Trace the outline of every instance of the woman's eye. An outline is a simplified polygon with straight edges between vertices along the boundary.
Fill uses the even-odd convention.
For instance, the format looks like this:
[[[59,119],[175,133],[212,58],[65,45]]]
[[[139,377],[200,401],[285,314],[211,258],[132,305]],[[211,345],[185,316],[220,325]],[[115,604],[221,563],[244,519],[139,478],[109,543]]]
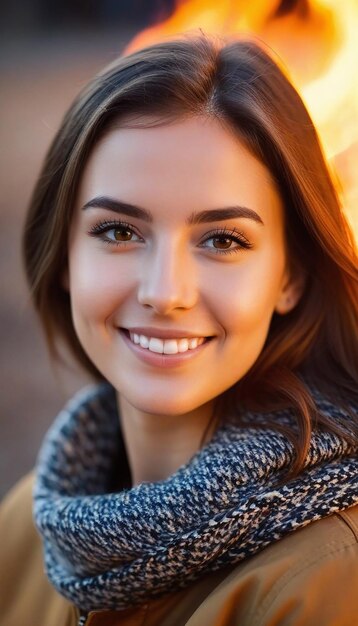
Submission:
[[[125,242],[130,241],[132,240],[133,232],[130,228],[126,227],[115,227],[117,228],[112,228],[106,231],[106,235],[111,241],[116,242]]]
[[[202,247],[211,250],[217,254],[231,254],[236,253],[245,249],[250,249],[252,245],[241,232],[234,229],[230,230],[224,229],[217,230],[208,235],[199,247]],[[136,237],[141,241],[143,241],[141,237],[137,235],[133,227],[129,224],[122,222],[112,222],[104,221],[93,226],[88,233],[91,236],[99,238],[106,243],[121,246],[137,240],[132,237]],[[202,245],[212,241],[213,245]]]
[[[93,226],[89,231],[89,235],[100,238],[106,243],[119,245],[134,241],[133,239],[133,235],[141,239],[135,232],[131,225],[123,222],[109,222],[105,221]]]
[[[213,241],[214,247],[209,246],[209,248],[213,249],[216,254],[230,254],[239,252],[243,249],[248,249],[252,248],[252,245],[243,234],[235,229],[229,230],[221,229],[216,231],[206,238],[204,242]],[[236,243],[236,246],[231,245]]]

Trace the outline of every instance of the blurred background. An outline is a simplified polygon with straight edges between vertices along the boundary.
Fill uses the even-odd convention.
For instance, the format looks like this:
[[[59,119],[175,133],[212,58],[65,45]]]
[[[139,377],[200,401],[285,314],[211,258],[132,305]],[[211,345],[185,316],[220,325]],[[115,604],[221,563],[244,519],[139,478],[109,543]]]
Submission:
[[[0,434],[0,497],[26,472],[32,468],[43,436],[55,416],[75,390],[90,381],[70,360],[67,368],[54,368],[49,359],[40,327],[31,307],[23,274],[20,246],[22,228],[28,201],[45,153],[69,104],[91,77],[118,55],[185,31],[201,29],[205,32],[259,38],[270,46],[302,95],[318,128],[347,217],[358,238],[358,178],[355,174],[358,163],[358,82],[356,76],[358,64],[358,3],[353,0],[259,0],[112,0],[21,0],[2,4],[0,11],[0,77],[1,83],[0,152],[0,259],[1,302],[0,311],[1,379]]]

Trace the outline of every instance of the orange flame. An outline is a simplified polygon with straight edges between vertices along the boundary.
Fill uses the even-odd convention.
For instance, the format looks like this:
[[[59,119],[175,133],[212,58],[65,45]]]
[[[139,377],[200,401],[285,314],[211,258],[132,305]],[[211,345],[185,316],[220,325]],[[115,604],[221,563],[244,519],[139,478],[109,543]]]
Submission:
[[[174,37],[184,32],[201,29],[206,32],[222,36],[234,34],[258,37],[267,43],[279,55],[305,102],[318,130],[325,151],[329,159],[340,196],[348,218],[358,239],[358,129],[358,4],[356,0],[345,0],[341,3],[334,0],[253,0],[249,3],[245,0],[177,0],[175,13],[166,20],[139,33],[126,48],[128,53],[153,43]]]

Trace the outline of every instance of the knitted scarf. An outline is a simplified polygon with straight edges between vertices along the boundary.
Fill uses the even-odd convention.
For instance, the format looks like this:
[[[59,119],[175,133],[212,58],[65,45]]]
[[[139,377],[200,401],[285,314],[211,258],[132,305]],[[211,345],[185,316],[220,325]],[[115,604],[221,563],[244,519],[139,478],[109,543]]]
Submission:
[[[74,397],[60,414],[46,436],[39,455],[34,493],[34,518],[43,540],[46,570],[50,581],[58,591],[82,610],[121,609],[142,603],[147,599],[184,587],[205,574],[239,562],[295,530],[358,502],[358,461],[354,449],[338,436],[321,431],[314,431],[305,467],[298,477],[278,487],[277,480],[287,468],[294,456],[293,446],[284,434],[259,426],[260,419],[274,418],[280,424],[295,424],[291,409],[268,414],[250,413],[246,417],[259,425],[255,428],[235,425],[235,421],[228,421],[217,429],[210,442],[166,480],[113,490],[111,481],[125,455],[114,388],[107,383],[85,388]],[[348,417],[341,409],[327,401],[315,388],[310,388],[318,408],[342,421]]]

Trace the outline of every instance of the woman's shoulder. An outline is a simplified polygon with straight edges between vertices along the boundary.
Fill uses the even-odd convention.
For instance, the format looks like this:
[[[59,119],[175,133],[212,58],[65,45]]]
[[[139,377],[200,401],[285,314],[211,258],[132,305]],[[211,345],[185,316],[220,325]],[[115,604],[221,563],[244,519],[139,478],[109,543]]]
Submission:
[[[174,598],[167,597],[146,603],[146,623],[161,626],[229,626],[265,626],[269,623],[312,626],[333,626],[351,626],[354,622],[352,616],[358,612],[358,506],[311,523],[271,545],[244,562],[204,577],[181,592]],[[32,496],[33,474],[28,474],[9,492],[0,507],[0,576],[1,582],[0,623],[9,626],[17,626],[25,621],[28,626],[36,626],[43,623],[47,626],[71,626],[77,623],[77,611],[51,587],[44,572],[42,546],[32,519]],[[125,626],[142,608],[129,611],[127,615],[113,612],[114,624],[120,623]],[[104,614],[93,612],[93,624],[103,625]]]
[[[151,624],[159,623],[163,626],[257,626],[265,626],[269,624],[317,626],[354,626],[358,608],[358,505],[345,511],[311,523],[280,540],[240,564],[209,575],[192,585],[164,621],[158,622],[147,622]],[[179,615],[187,615],[186,619],[180,622]]]
[[[358,609],[358,505],[307,525],[266,548],[256,555],[235,567],[208,597],[201,607],[211,616],[212,621],[207,622],[208,626],[220,624],[236,624],[242,626],[262,626],[273,623],[312,626],[331,626],[335,624],[342,626],[352,626]],[[189,621],[190,626],[198,626],[200,621]],[[221,622],[220,618],[224,613],[227,621]]]
[[[72,623],[71,616],[73,609],[70,604],[55,591],[48,581],[44,571],[42,544],[32,519],[32,498],[33,474],[31,473],[21,479],[9,492],[5,497],[0,506],[0,586],[1,590],[0,599],[0,623],[9,626],[16,626],[25,623],[29,626],[37,626],[46,622],[46,626],[66,626]]]

